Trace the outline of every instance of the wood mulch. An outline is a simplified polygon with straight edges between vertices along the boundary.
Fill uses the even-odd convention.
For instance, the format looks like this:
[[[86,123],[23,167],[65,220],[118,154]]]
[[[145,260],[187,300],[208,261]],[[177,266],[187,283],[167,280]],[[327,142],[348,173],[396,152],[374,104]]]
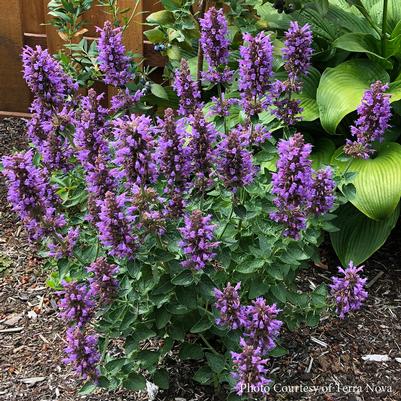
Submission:
[[[284,333],[283,345],[290,350],[287,356],[271,360],[270,370],[276,384],[266,399],[271,400],[352,401],[401,401],[401,226],[395,229],[387,244],[368,261],[365,269],[370,284],[368,301],[361,311],[344,320],[327,316],[316,329],[303,328],[295,333]],[[69,401],[134,401],[150,399],[146,392],[137,393],[125,391],[109,393],[101,390],[89,396],[77,396],[79,383],[69,368],[62,364],[64,323],[57,319],[56,299],[46,285],[46,280],[50,272],[45,270],[40,259],[36,257],[34,246],[29,244],[24,231],[7,205],[3,177],[0,181],[0,400],[48,401],[52,400]],[[192,373],[199,367],[189,362],[181,363],[172,356],[167,363],[173,383],[168,391],[160,391],[153,400],[160,401],[211,401],[222,399],[211,388],[199,386],[191,380]],[[16,119],[0,119],[0,156],[26,146],[23,123]],[[317,284],[328,279],[336,271],[337,261],[327,246],[323,256],[324,265],[312,267],[303,280]],[[365,360],[370,355],[378,355],[388,360],[379,362]]]

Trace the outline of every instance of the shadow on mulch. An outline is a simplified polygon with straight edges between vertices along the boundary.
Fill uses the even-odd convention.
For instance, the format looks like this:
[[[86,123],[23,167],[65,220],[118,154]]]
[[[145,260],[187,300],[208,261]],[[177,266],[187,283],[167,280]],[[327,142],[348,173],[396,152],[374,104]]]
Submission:
[[[401,333],[401,224],[393,232],[388,242],[366,264],[365,271],[371,284],[368,301],[361,311],[344,320],[326,317],[316,329],[304,328],[295,333],[284,333],[283,345],[290,350],[287,356],[273,360],[270,368],[276,384],[266,399],[274,400],[353,401],[401,401],[401,358]],[[59,400],[64,401],[133,401],[149,399],[144,392],[137,394],[125,391],[110,393],[100,392],[82,398],[76,394],[78,383],[70,369],[61,363],[64,345],[63,339],[64,325],[57,319],[55,300],[45,284],[48,272],[44,271],[40,260],[35,257],[35,249],[28,243],[24,232],[7,206],[3,178],[0,178],[0,400],[31,401]],[[188,362],[182,363],[171,357],[168,366],[172,380],[170,391],[159,391],[155,401],[212,401],[222,399],[210,388],[205,388],[193,383],[191,378],[197,367]],[[0,156],[13,150],[25,147],[24,127],[20,120],[0,120]],[[308,270],[302,278],[303,283],[328,282],[330,276],[336,273],[337,259],[328,246],[324,247],[321,255],[328,268],[314,267]],[[389,362],[365,362],[362,357],[370,354],[388,355]]]

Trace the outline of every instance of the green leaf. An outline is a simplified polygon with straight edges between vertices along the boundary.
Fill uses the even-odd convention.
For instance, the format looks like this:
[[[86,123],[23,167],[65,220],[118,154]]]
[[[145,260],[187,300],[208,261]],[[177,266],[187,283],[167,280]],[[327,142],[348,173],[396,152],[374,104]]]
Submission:
[[[218,374],[222,372],[224,370],[225,364],[225,359],[223,355],[218,355],[210,353],[206,353],[206,358],[208,362],[209,367],[213,370],[212,371]]]
[[[168,95],[164,87],[159,84],[154,83],[152,84],[151,85],[151,93],[156,97],[168,100]]]
[[[166,37],[164,33],[157,27],[154,28],[150,30],[144,31],[144,34],[150,42],[155,43],[159,43],[165,41]]]
[[[156,317],[155,322],[156,320],[156,325],[157,329],[160,329],[166,326],[169,321],[170,321],[171,315],[164,307],[159,310],[156,311]]]
[[[203,366],[195,373],[193,379],[198,382],[202,384],[206,384],[210,382],[213,376],[213,372],[211,370],[208,366]]]
[[[169,387],[169,374],[167,370],[165,369],[160,369],[156,371],[153,376],[153,381],[159,388],[164,389],[168,389]]]
[[[311,67],[308,74],[303,80],[303,88],[300,94],[293,96],[301,101],[301,107],[303,108],[302,115],[304,121],[313,121],[319,118],[319,110],[318,105],[316,99],[316,95],[321,75],[319,71],[315,68]]]
[[[87,382],[81,387],[78,394],[81,395],[88,395],[92,393],[96,390],[97,386],[93,383],[91,382]]]
[[[351,163],[348,171],[357,173],[352,182],[356,189],[356,193],[354,197],[349,199],[353,204],[357,208],[367,216],[375,220],[385,219],[393,213],[400,199],[401,193],[401,144],[390,142],[385,142],[374,147],[377,152],[373,158],[365,160],[363,159],[352,159]],[[348,162],[343,162],[336,159],[335,155],[342,151],[338,149],[333,157],[332,163],[337,165],[341,173],[348,167]]]
[[[159,25],[166,25],[174,23],[175,19],[173,13],[167,10],[163,10],[152,13],[146,19],[147,22],[151,23],[155,23]]]
[[[159,352],[155,351],[146,350],[142,350],[137,354],[136,358],[142,365],[145,369],[153,366],[158,365],[157,364],[159,360]]]
[[[276,346],[273,350],[269,352],[269,356],[276,357],[281,357],[288,354],[290,352],[287,349],[279,346]]]
[[[129,390],[141,390],[145,389],[146,385],[146,381],[144,377],[140,374],[132,372],[123,383],[124,388],[128,389]]]
[[[198,344],[184,343],[181,348],[179,354],[180,358],[184,360],[187,359],[194,359],[198,360],[203,358],[203,352],[202,347]]]
[[[200,333],[205,331],[209,329],[213,324],[211,320],[208,317],[204,316],[190,329],[191,333]]]
[[[321,123],[324,129],[329,133],[334,134],[337,126],[343,118],[349,113],[355,110],[361,101],[364,91],[369,88],[370,84],[377,80],[385,82],[389,82],[389,76],[383,68],[371,60],[361,59],[354,59],[340,64],[334,68],[327,68],[322,75],[317,92],[317,101],[319,108]]]
[[[187,270],[184,270],[173,278],[171,282],[175,285],[178,285],[187,286],[193,283],[194,278],[192,273],[190,270],[186,269]]]
[[[330,233],[331,242],[335,251],[344,267],[352,260],[357,265],[361,264],[380,248],[385,242],[395,225],[398,219],[400,211],[399,205],[392,215],[388,218],[382,221],[376,221],[368,218],[349,203],[338,208],[338,216],[334,221],[335,225],[341,229],[338,232]]]
[[[332,46],[338,48],[348,51],[352,52],[369,54],[370,56],[386,69],[392,69],[392,63],[379,55],[381,52],[381,41],[375,38],[373,35],[365,33],[358,32],[352,33],[347,33],[343,35],[335,40]]]
[[[336,149],[336,147],[333,141],[327,138],[320,139],[314,144],[313,149],[311,156],[312,162],[312,166],[314,169],[318,169],[325,165],[329,165],[331,160],[332,156]]]

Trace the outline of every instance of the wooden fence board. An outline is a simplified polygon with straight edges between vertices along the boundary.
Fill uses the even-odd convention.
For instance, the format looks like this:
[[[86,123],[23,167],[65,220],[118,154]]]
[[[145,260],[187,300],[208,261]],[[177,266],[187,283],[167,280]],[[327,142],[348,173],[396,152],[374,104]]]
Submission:
[[[27,111],[29,106],[30,100],[29,92],[22,77],[22,64],[20,55],[23,44],[22,15],[21,10],[21,4],[19,0],[10,1],[8,0],[0,0],[0,73],[0,84],[1,88],[0,97],[0,111],[4,112],[11,111]]]
[[[47,5],[49,0],[0,0],[1,11],[0,16],[0,117],[12,113],[26,113],[31,100],[31,96],[22,78],[22,66],[20,55],[23,45],[48,47],[50,53],[56,53],[65,43],[53,26],[46,24],[49,20]],[[151,13],[162,9],[161,1],[157,0],[119,0],[119,7],[133,9],[137,1],[139,1],[135,16],[124,34],[124,43],[127,49],[136,54],[144,55],[145,65],[162,67],[165,62],[164,58],[154,51],[153,46],[144,40],[143,31],[148,28],[144,25],[146,17]],[[98,36],[95,29],[96,26],[102,26],[106,20],[111,18],[102,7],[94,5],[84,18],[87,22],[86,28],[89,30],[83,35],[91,39]],[[115,91],[103,87],[110,97]],[[102,85],[96,85],[101,89]]]

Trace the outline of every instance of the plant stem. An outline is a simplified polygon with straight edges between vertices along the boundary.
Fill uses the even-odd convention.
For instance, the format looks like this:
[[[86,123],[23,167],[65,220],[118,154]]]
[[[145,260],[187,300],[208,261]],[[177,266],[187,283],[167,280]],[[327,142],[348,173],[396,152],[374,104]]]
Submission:
[[[203,334],[199,333],[199,336],[210,350],[212,352],[216,355],[220,355],[219,354],[209,342],[204,336]]]
[[[221,105],[222,108],[223,106],[223,97],[222,86],[220,82],[218,85],[218,92]],[[224,126],[224,132],[227,136],[227,127],[226,116],[223,116]]]
[[[204,56],[203,52],[202,47],[199,42],[198,46],[198,50],[197,71],[197,79],[199,87],[199,90],[202,91],[201,82],[201,76],[203,68],[203,64]],[[201,0],[199,7],[200,12],[199,10],[198,22],[199,24],[199,19],[203,17],[206,10],[207,2],[207,0]]]
[[[382,56],[385,57],[386,47],[386,43],[387,23],[387,18],[388,4],[388,0],[383,0],[383,12],[382,23],[381,36],[381,40]]]
[[[228,226],[228,225],[230,222],[233,215],[234,208],[232,207],[231,206],[231,210],[228,218],[223,230],[219,236],[218,239],[219,241],[222,238]]]

